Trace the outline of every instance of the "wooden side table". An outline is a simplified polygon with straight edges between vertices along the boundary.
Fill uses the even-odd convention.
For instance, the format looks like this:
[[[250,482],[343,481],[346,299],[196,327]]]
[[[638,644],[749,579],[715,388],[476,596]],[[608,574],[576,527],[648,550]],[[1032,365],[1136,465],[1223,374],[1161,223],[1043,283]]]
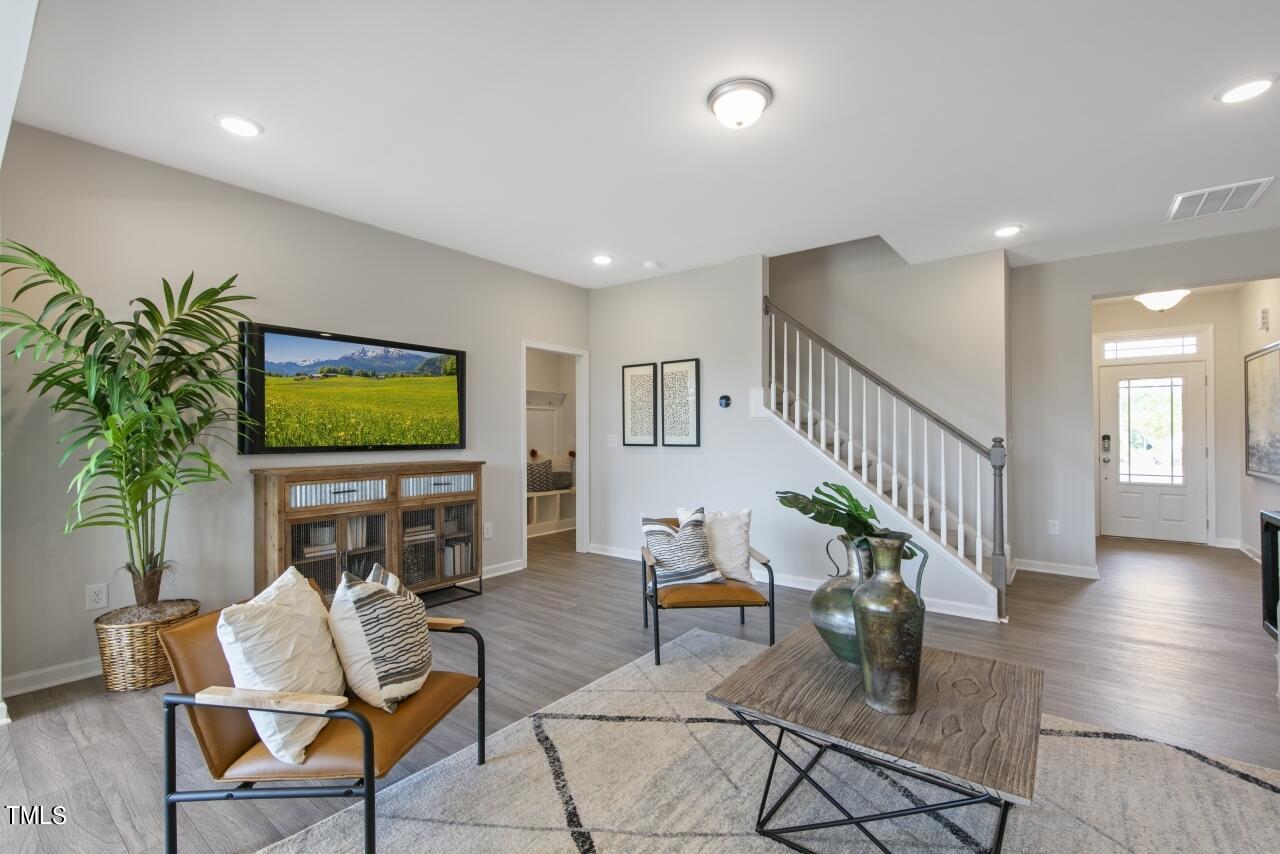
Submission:
[[[864,703],[861,674],[832,656],[812,625],[806,625],[753,659],[707,694],[708,700],[726,707],[771,749],[771,757],[755,831],[798,851],[811,851],[788,836],[800,832],[853,825],[882,851],[889,850],[868,826],[877,822],[989,803],[999,809],[991,852],[1001,850],[1009,811],[1014,804],[1029,804],[1033,796],[1044,672],[1036,668],[985,659],[926,647],[922,659],[919,705],[913,715],[895,716],[878,713]],[[856,816],[809,774],[828,753],[843,755],[954,792],[957,799]],[[804,781],[840,812],[841,819],[771,827],[771,820]],[[794,770],[797,778],[769,805],[774,774],[780,760]],[[786,737],[818,750],[804,764],[787,752]],[[765,733],[767,727],[777,727],[776,739]]]

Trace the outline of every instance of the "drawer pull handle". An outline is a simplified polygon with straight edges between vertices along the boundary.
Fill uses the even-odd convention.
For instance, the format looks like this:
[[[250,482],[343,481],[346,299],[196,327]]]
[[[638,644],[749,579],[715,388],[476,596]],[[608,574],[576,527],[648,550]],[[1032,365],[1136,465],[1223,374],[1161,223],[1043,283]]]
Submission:
[[[336,490],[331,491],[331,495],[337,495],[350,494],[358,492],[359,490],[355,488],[348,488],[350,489]]]
[[[438,487],[441,486],[454,486],[453,482],[447,480],[445,481],[435,481],[431,484]]]

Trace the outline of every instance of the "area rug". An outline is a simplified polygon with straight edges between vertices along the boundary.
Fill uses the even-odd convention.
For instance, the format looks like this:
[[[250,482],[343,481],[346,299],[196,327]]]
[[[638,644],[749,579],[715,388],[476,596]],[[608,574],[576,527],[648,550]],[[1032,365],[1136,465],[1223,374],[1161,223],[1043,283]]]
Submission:
[[[473,749],[464,750],[378,793],[378,848],[384,852],[765,852],[785,849],[752,831],[770,755],[767,746],[721,708],[706,701],[704,693],[764,648],[754,643],[695,630],[665,644],[660,668],[648,654],[489,737],[487,765],[476,767]],[[1043,717],[1034,804],[1011,811],[1004,847],[1007,852],[1244,852],[1276,850],[1276,830],[1280,825],[1280,773],[1073,721]],[[983,852],[990,843],[998,810],[988,804],[876,823],[875,832],[894,852]],[[814,772],[817,780],[863,814],[949,799],[949,792],[829,753]],[[357,851],[362,847],[362,814],[357,804],[267,849],[272,852]],[[789,823],[839,818],[833,809],[803,783],[777,817]],[[799,834],[795,840],[820,851],[875,851],[854,827]]]

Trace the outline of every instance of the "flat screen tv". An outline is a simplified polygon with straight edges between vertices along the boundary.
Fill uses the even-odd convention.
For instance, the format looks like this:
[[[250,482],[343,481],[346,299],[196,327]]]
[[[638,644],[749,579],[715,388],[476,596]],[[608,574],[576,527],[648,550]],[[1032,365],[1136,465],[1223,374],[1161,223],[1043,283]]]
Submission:
[[[465,447],[465,353],[456,350],[299,329],[247,323],[241,325],[241,386],[243,398],[239,436],[239,451],[247,454],[399,449],[459,449]]]

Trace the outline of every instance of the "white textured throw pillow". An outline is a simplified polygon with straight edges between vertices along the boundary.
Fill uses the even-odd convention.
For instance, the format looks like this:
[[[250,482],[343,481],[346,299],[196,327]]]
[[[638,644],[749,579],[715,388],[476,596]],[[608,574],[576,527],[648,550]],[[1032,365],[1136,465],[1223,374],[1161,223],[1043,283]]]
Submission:
[[[708,540],[710,557],[718,570],[725,578],[752,583],[756,583],[750,568],[749,536],[751,508],[736,511],[705,511],[705,528]],[[677,508],[678,520],[682,525],[693,511],[687,508]]]
[[[327,613],[320,596],[294,567],[290,567],[274,583],[247,603],[227,606],[218,618],[217,633],[236,687],[241,688],[339,695],[344,691],[343,671],[330,636]],[[328,722],[326,718],[252,711],[249,712],[259,737],[273,756],[283,762],[299,765],[304,761],[306,748]]]
[[[431,669],[432,658],[425,606],[419,598],[401,585],[397,576],[376,564],[368,582],[345,572],[333,597],[329,617],[329,628],[349,686],[356,695],[369,704],[393,713],[399,702],[421,689]]]

